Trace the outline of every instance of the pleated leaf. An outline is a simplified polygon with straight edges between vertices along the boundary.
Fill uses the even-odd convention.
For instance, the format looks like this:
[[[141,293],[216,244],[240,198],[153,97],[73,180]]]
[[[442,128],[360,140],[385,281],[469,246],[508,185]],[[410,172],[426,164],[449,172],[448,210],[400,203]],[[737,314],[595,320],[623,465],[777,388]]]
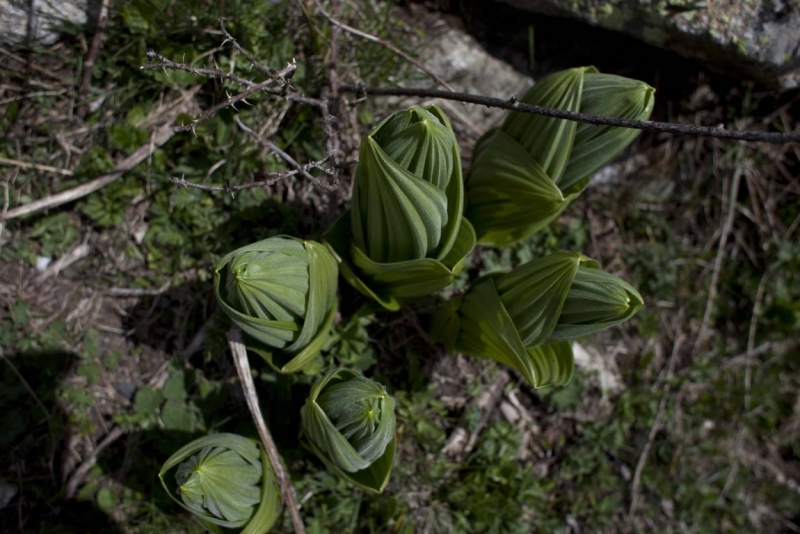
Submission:
[[[183,447],[167,460],[158,474],[162,485],[173,500],[197,517],[207,528],[214,529],[219,526],[227,528],[239,528],[243,534],[262,533],[268,531],[277,519],[281,507],[280,493],[271,467],[265,453],[256,441],[233,434],[214,434],[194,441]],[[177,487],[170,490],[166,474],[173,470]]]
[[[485,245],[504,246],[529,236],[545,227],[565,209],[574,196],[565,196],[536,160],[518,143],[502,130],[493,130],[480,141],[474,152],[466,187],[467,201],[466,217],[474,226],[478,242]]]
[[[534,370],[534,374],[538,379],[538,387],[549,385],[558,386],[567,385],[571,380],[574,373],[574,358],[571,343],[563,341],[558,341],[539,346],[527,348],[530,363]]]
[[[252,457],[247,458],[234,451],[219,447],[208,447],[178,466],[176,477],[182,499],[189,507],[208,510],[217,518],[233,522],[244,522],[254,513],[254,507],[260,500],[260,489],[258,485],[261,478],[261,466],[257,447],[253,444]]]
[[[327,329],[323,328],[330,321],[331,313],[336,306],[337,262],[325,246],[311,241],[304,241],[286,236],[276,236],[241,248],[223,257],[216,266],[214,283],[216,298],[223,310],[245,333],[257,345],[261,345],[268,350],[275,349],[294,355],[302,351],[314,341],[320,342],[320,335],[327,336]]]
[[[654,89],[643,82],[619,76],[594,72],[587,72],[584,78],[580,111],[583,113],[628,119],[647,120],[651,115],[654,105]],[[584,179],[589,178],[596,172],[615,158],[640,134],[640,130],[580,123],[577,127],[574,143],[567,167],[559,184],[563,191]]]
[[[437,106],[412,108],[389,116],[361,142],[360,161],[354,181],[351,211],[338,220],[325,234],[325,241],[335,255],[343,275],[357,290],[374,299],[386,309],[397,310],[402,299],[430,294],[450,284],[461,269],[465,258],[475,245],[474,229],[463,219],[464,195],[459,148],[449,120]]]
[[[621,279],[597,268],[589,268],[580,266],[569,290],[556,327],[550,337],[551,340],[561,340],[572,339],[599,331],[630,319],[643,305],[642,298],[636,289]]]
[[[455,174],[453,151],[456,141],[449,124],[444,124],[438,116],[423,108],[416,107],[392,115],[379,125],[361,144],[353,192],[352,226],[354,243],[372,260],[380,263],[404,261],[426,257],[438,249],[449,217],[446,189],[452,179],[460,179],[460,169]]]
[[[527,113],[511,112],[501,128],[512,138],[536,161],[555,184],[559,185],[570,156],[577,126],[576,122]],[[539,81],[522,97],[521,102],[528,104],[576,112],[580,111],[585,73],[597,71],[592,67],[579,67],[550,74]]]
[[[497,278],[496,284],[500,298],[518,332],[523,344],[527,346],[536,346],[544,344],[551,336],[556,326],[569,291],[581,262],[587,259],[578,253],[570,252],[559,252],[529,262]]]
[[[350,370],[340,369],[328,374],[313,386],[309,397],[301,410],[301,424],[302,432],[311,449],[328,465],[351,481],[372,492],[382,492],[388,480],[395,447],[395,428],[394,399],[387,394],[384,387]]]
[[[535,388],[551,385],[564,385],[571,379],[574,364],[571,350],[568,344],[561,345],[555,344],[526,349],[510,316],[503,305],[495,285],[497,278],[488,278],[478,283],[465,295],[459,311],[460,321],[456,348],[460,351],[479,357],[489,358],[515,369]]]
[[[440,290],[452,283],[455,277],[460,273],[467,255],[475,246],[475,232],[467,220],[463,219],[448,255],[440,260],[427,258],[391,263],[380,263],[372,261],[353,241],[348,244],[347,235],[350,223],[347,213],[330,228],[325,237],[325,241],[334,253],[343,277],[360,292],[375,300],[385,308],[393,312],[399,309],[401,300],[430,294]]]

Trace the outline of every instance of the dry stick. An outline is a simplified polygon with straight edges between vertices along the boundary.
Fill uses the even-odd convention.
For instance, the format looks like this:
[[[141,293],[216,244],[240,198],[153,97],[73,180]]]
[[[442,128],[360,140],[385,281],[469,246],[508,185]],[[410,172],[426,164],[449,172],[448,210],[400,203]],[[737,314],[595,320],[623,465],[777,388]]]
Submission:
[[[521,103],[517,101],[516,97],[506,100],[467,93],[461,93],[430,89],[414,88],[371,88],[343,86],[341,90],[357,94],[365,94],[371,96],[411,96],[425,98],[438,98],[509,110],[535,114],[556,118],[599,125],[622,127],[654,132],[660,132],[747,141],[779,144],[792,143],[800,143],[800,131],[787,133],[726,130],[720,127],[711,127],[620,118],[574,112]]]
[[[227,100],[207,110],[189,124],[175,128],[174,131],[179,132],[193,131],[197,124],[210,118],[223,109],[233,106],[237,103],[244,100],[252,94],[265,88],[276,81],[281,80],[288,85],[286,78],[290,78],[297,68],[297,64],[292,62],[268,79],[258,84],[252,86],[243,92],[233,96],[229,96]]]
[[[336,189],[336,185],[329,184],[321,181],[316,178],[307,171],[288,154],[270,141],[264,138],[244,124],[237,115],[234,119],[236,123],[242,130],[246,132],[259,142],[261,145],[275,153],[287,162],[291,166],[317,186],[328,191],[332,191]]]
[[[71,86],[73,83],[72,79],[64,78],[49,70],[27,60],[7,50],[0,48],[0,54],[4,55],[13,59],[19,63],[33,70]]]
[[[320,12],[334,25],[352,34],[380,45],[386,48],[415,66],[419,69],[427,74],[437,83],[452,92],[453,88],[449,84],[420,62],[399,48],[388,42],[374,35],[362,31],[347,25],[334,18],[318,5]]]
[[[10,159],[8,158],[0,157],[0,164],[5,164],[14,166],[25,169],[33,169],[45,172],[49,172],[56,173],[67,176],[73,176],[73,171],[50,166]]]
[[[744,407],[745,411],[750,411],[750,405],[751,399],[750,394],[750,390],[753,384],[753,356],[755,355],[756,335],[756,331],[758,328],[758,320],[761,316],[761,307],[764,302],[764,291],[767,285],[767,278],[770,273],[768,268],[761,277],[756,290],[756,298],[753,304],[753,315],[750,319],[750,329],[747,335],[747,359],[744,370]]]
[[[147,53],[147,57],[151,60],[157,60],[158,62],[140,66],[140,70],[146,71],[159,69],[164,70],[179,70],[201,76],[226,80],[230,81],[247,88],[257,87],[258,91],[280,97],[288,101],[308,104],[317,107],[323,107],[325,103],[318,99],[307,97],[300,93],[271,88],[237,76],[231,73],[227,73],[218,69],[202,68],[197,67],[184,63],[178,63],[170,60],[152,50]]]
[[[218,69],[201,68],[192,66],[187,64],[174,62],[159,54],[152,50],[147,52],[147,57],[151,60],[157,60],[157,63],[151,63],[140,66],[140,70],[144,71],[169,69],[172,70],[180,70],[197,75],[214,78],[225,79],[249,88],[258,85],[254,82],[237,76],[231,73],[227,73]],[[268,88],[266,87],[261,90],[275,94],[280,94],[279,90]]]
[[[273,185],[278,182],[286,178],[299,174],[304,170],[313,168],[317,168],[325,170],[322,164],[327,162],[327,158],[316,162],[312,162],[305,165],[300,169],[283,173],[268,173],[272,178],[265,180],[239,185],[227,186],[211,186],[187,181],[185,178],[172,177],[171,182],[175,184],[212,192],[220,192],[233,193],[244,190],[260,187]]]
[[[105,38],[105,28],[108,17],[109,0],[102,0],[99,12],[94,36],[89,51],[83,64],[83,71],[81,83],[78,91],[77,100],[80,104],[75,115],[82,119],[85,117],[88,110],[88,104],[86,101],[88,97],[91,85],[91,80],[94,63],[98,55],[101,45]]]
[[[0,216],[0,220],[7,220],[31,214],[46,209],[58,206],[81,198],[104,187],[135,167],[150,156],[155,150],[165,144],[175,134],[172,127],[169,123],[162,126],[156,130],[150,142],[144,145],[131,155],[118,164],[114,170],[91,181],[63,192],[12,209]]]
[[[299,511],[295,492],[290,479],[286,472],[274,442],[261,412],[250,368],[246,349],[243,343],[241,331],[237,326],[232,326],[228,333],[229,345],[237,372],[247,404],[263,445],[280,485],[285,505],[289,512],[291,521],[296,534],[305,534],[305,529]]]
[[[66,485],[65,495],[67,499],[72,499],[75,495],[79,486],[90,470],[95,464],[100,453],[122,436],[124,432],[119,426],[115,426],[94,449],[89,456],[73,473],[70,477]]]
[[[698,335],[695,343],[695,347],[702,346],[709,336],[711,317],[718,292],[718,284],[722,268],[722,264],[726,250],[727,240],[731,232],[736,211],[736,203],[743,168],[741,164],[735,170],[733,179],[727,200],[728,205],[726,216],[720,237],[718,248],[714,263],[708,297],[705,310]]]
[[[643,449],[638,461],[633,478],[631,490],[631,502],[628,514],[629,518],[633,515],[638,504],[640,496],[640,490],[641,476],[656,435],[661,427],[661,420],[665,411],[667,399],[670,387],[670,381],[673,375],[678,355],[685,339],[685,335],[681,333],[675,341],[668,365],[667,373],[658,410],[649,434],[648,440]]]
[[[243,55],[244,55],[247,60],[267,77],[271,77],[273,73],[271,70],[264,66],[253,57],[245,48],[241,47],[237,40],[229,33],[225,27],[225,19],[220,17],[220,26],[222,31],[226,38],[224,42],[219,46],[221,47],[225,45],[229,40],[236,50]]]

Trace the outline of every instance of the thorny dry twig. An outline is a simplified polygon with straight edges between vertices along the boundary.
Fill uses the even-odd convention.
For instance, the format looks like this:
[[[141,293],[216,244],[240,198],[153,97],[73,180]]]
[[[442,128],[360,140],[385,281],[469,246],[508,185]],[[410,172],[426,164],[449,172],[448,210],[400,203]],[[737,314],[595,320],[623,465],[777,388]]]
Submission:
[[[299,511],[296,495],[289,476],[284,467],[276,446],[269,430],[264,420],[259,404],[250,368],[246,349],[242,339],[241,331],[237,326],[233,326],[228,333],[228,339],[231,352],[247,404],[267,455],[280,485],[284,503],[289,513],[296,534],[305,534],[305,529]]]
[[[319,180],[308,172],[304,167],[299,164],[288,154],[270,141],[264,138],[247,126],[237,116],[234,119],[237,125],[244,131],[256,139],[261,145],[275,153],[306,178],[319,187],[329,191],[336,190],[337,184],[331,184],[323,182]],[[326,169],[320,165],[316,165],[312,168],[318,168],[327,174],[335,177],[336,173],[330,169]],[[329,156],[321,161],[326,161],[331,158]]]
[[[297,68],[297,64],[292,62],[266,80],[250,87],[241,93],[233,96],[229,96],[226,100],[207,110],[187,125],[177,127],[173,130],[177,133],[180,132],[193,131],[197,124],[210,118],[223,109],[230,107],[235,108],[236,103],[244,101],[247,97],[280,80],[284,87],[288,86],[289,80]]]

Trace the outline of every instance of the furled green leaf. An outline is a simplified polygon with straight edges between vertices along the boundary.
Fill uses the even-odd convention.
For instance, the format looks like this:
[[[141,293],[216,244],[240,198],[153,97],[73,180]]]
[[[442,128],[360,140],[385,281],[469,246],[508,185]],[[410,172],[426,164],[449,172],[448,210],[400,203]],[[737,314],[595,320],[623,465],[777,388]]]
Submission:
[[[481,139],[474,152],[467,184],[467,217],[475,226],[478,231],[477,239],[484,244],[500,246],[518,241],[542,229],[563,211],[575,195],[566,197],[535,159],[518,143],[502,130],[492,130]]]
[[[180,449],[167,460],[159,473],[160,482],[172,499],[194,515],[207,527],[240,528],[242,533],[252,534],[267,532],[277,519],[281,507],[280,491],[269,461],[260,445],[253,440],[232,434],[214,434],[194,441]],[[166,475],[174,469],[176,488],[171,491]]]
[[[654,105],[654,89],[643,82],[619,76],[592,72],[585,75],[581,108],[582,113],[628,119],[647,120],[651,115]],[[577,127],[574,144],[567,167],[559,184],[563,191],[583,180],[588,178],[619,155],[641,132],[640,130],[580,123]]]
[[[587,185],[592,174],[608,163],[638,136],[639,130],[588,124],[514,111],[508,116],[500,128],[486,133],[474,146],[472,163],[466,179],[467,217],[475,228],[478,242],[485,245],[504,246],[528,237],[551,223]],[[652,111],[654,90],[642,82],[612,75],[600,74],[594,67],[581,67],[554,73],[537,82],[524,96],[521,101],[528,104],[568,111],[631,119],[647,119]]]
[[[286,373],[297,372],[313,359],[323,345],[337,305],[336,299],[337,275],[336,260],[324,246],[312,241],[306,241],[284,236],[277,236],[241,248],[225,256],[216,266],[214,283],[217,300],[225,313],[245,332],[247,346],[258,350],[277,371]],[[288,355],[282,358],[272,353]]]
[[[395,427],[394,400],[381,385],[351,370],[339,369],[328,374],[314,385],[306,402],[301,411],[301,423],[302,433],[310,448],[328,466],[350,481],[371,492],[381,493],[388,482],[395,448]]]
[[[550,338],[552,340],[571,339],[589,334],[623,322],[635,315],[643,305],[642,297],[635,288],[626,282],[597,268],[591,268],[580,266],[568,293],[556,326]]]
[[[569,160],[578,123],[529,113],[511,112],[501,128],[512,138],[537,162],[554,183],[558,184]],[[592,67],[579,67],[550,74],[535,84],[521,99],[522,103],[576,112],[581,111],[581,102],[585,74],[597,71]]]
[[[475,356],[489,358],[514,368],[534,387],[567,384],[572,377],[574,362],[571,346],[566,340],[600,330],[627,320],[635,314],[642,305],[641,298],[633,287],[616,277],[602,271],[595,261],[575,252],[558,252],[529,262],[506,273],[493,273],[477,281],[464,296],[447,304],[434,314],[430,325],[432,335],[446,346]]]
[[[392,115],[379,124],[361,143],[359,164],[354,181],[352,208],[327,231],[325,240],[340,262],[340,269],[345,279],[358,290],[390,310],[399,309],[401,299],[424,295],[440,290],[451,282],[462,267],[464,258],[475,245],[474,231],[462,217],[464,199],[459,148],[449,120],[437,106],[411,108]]]

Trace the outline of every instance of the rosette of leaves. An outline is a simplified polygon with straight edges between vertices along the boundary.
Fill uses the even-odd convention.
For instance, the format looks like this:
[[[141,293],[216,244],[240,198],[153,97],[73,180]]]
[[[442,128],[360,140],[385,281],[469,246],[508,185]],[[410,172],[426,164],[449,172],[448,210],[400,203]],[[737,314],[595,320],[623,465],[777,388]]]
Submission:
[[[277,481],[267,456],[259,443],[254,440],[233,434],[214,434],[193,441],[176,452],[165,462],[159,474],[161,484],[173,500],[196,517],[211,532],[221,532],[220,528],[237,529],[242,534],[260,534],[268,531],[278,518],[281,506],[281,496]]]
[[[601,270],[598,263],[578,253],[559,252],[530,262],[505,273],[494,273],[477,280],[464,296],[453,300],[434,318],[433,334],[450,348],[479,357],[489,358],[514,368],[535,388],[550,385],[566,385],[573,375],[574,363],[571,346],[568,340],[587,335],[620,323],[634,316],[643,304],[641,296],[630,284]]]
[[[542,229],[560,214],[573,199],[585,188],[592,174],[611,161],[635,139],[640,130],[580,123],[522,112],[510,112],[501,127],[488,131],[476,144],[466,182],[467,209],[466,216],[474,226],[478,242],[485,245],[502,246],[521,240]],[[547,76],[533,86],[521,99],[522,103],[583,113],[629,119],[648,120],[654,105],[654,89],[643,82],[614,75],[601,74],[593,67],[581,67],[558,72]]]
[[[395,401],[386,391],[383,386],[349,369],[338,369],[328,374],[314,385],[305,404],[301,409],[301,431],[304,440],[312,451],[331,469],[347,480],[372,493],[382,493],[389,481],[396,445]]]
[[[380,123],[361,143],[359,155],[360,161],[354,179],[352,208],[334,224],[325,237],[340,262],[340,269],[345,279],[359,291],[390,310],[398,310],[402,299],[430,294],[447,286],[462,269],[465,257],[475,245],[475,233],[469,222],[462,217],[464,196],[459,148],[449,120],[439,107],[415,107],[393,114]]]
[[[325,246],[313,241],[306,241],[288,236],[276,236],[257,242],[234,251],[222,258],[216,266],[214,282],[216,298],[224,312],[244,331],[247,348],[259,354],[279,373],[295,373],[309,365],[319,353],[325,342],[338,307],[336,297],[338,269],[335,259]]]

